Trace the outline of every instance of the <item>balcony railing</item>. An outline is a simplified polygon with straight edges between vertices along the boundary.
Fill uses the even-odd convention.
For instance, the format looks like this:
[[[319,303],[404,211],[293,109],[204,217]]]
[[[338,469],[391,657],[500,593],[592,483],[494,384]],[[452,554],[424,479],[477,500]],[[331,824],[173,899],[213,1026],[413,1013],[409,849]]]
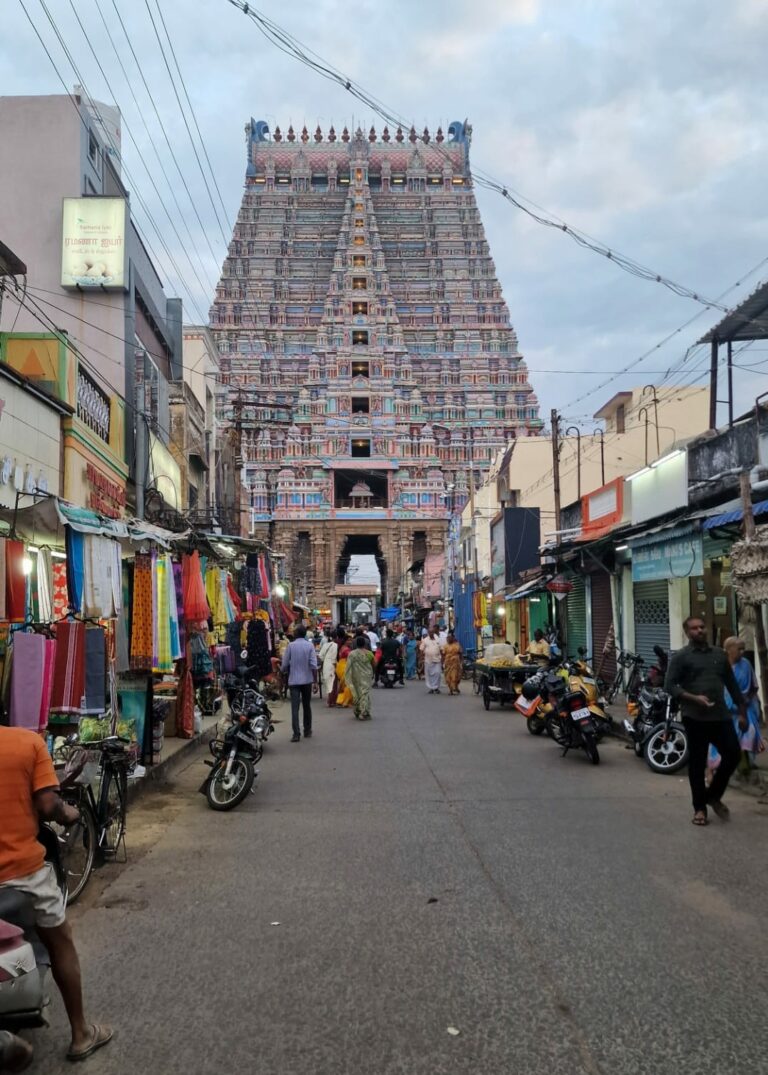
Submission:
[[[88,373],[81,367],[78,372],[77,385],[77,416],[94,432],[105,442],[109,444],[110,430],[110,401],[108,396]]]

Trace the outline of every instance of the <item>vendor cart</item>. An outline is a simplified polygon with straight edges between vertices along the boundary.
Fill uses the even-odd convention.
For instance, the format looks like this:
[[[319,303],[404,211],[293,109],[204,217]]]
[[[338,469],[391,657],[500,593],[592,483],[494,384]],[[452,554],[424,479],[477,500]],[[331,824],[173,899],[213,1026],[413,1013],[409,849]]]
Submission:
[[[524,681],[539,669],[540,663],[534,659],[519,656],[511,645],[498,643],[488,646],[483,656],[476,661],[474,674],[475,692],[481,695],[485,709],[489,711],[492,700],[502,705],[514,703],[519,695]]]

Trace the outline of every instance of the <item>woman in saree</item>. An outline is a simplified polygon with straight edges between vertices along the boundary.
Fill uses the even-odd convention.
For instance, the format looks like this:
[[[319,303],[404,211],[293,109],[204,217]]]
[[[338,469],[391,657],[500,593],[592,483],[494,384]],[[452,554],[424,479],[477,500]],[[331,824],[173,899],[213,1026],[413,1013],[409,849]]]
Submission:
[[[449,631],[443,653],[443,674],[451,696],[460,693],[459,686],[463,669],[463,651],[461,646],[457,641],[453,633]]]
[[[738,769],[744,773],[755,767],[755,759],[757,754],[765,750],[765,744],[762,738],[760,728],[760,712],[757,681],[753,667],[744,655],[745,643],[739,638],[734,636],[726,639],[723,646],[730,663],[737,683],[747,706],[747,729],[741,728],[739,711],[728,691],[725,689],[725,702],[734,722],[734,726],[742,751],[742,758]],[[720,756],[714,747],[710,746],[708,761],[708,769],[713,772],[720,763]]]
[[[403,645],[405,656],[405,673],[407,679],[412,680],[416,678],[417,670],[418,642],[410,630],[406,634]]]
[[[330,707],[335,706],[335,698],[332,702],[335,679],[335,671],[338,658],[338,642],[335,638],[328,636],[320,647],[318,657],[320,664],[320,675],[323,689],[326,699],[326,704]]]
[[[337,643],[338,647],[334,686],[328,700],[329,706],[349,707],[352,701],[351,693],[346,683],[345,676],[347,662],[351,649],[346,633],[341,628],[337,633]]]
[[[374,679],[374,660],[373,655],[362,637],[358,637],[355,643],[355,647],[347,658],[345,674],[345,679],[354,704],[355,718],[361,720],[370,720],[371,690]]]

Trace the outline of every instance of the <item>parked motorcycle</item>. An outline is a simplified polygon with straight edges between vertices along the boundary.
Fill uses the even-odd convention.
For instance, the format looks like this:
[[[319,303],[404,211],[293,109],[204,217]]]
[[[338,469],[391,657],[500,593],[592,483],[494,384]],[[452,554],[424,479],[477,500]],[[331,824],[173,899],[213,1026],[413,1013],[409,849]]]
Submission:
[[[255,763],[263,754],[263,740],[253,723],[260,717],[251,718],[241,713],[226,730],[222,739],[211,740],[210,747],[214,760],[204,761],[212,769],[199,789],[205,796],[211,809],[222,811],[231,810],[241,802],[253,788],[258,772],[255,768]]]
[[[637,713],[632,721],[624,719],[624,727],[638,757],[643,757],[652,771],[665,774],[677,772],[688,763],[689,747],[686,730],[682,722],[676,718],[677,706],[671,696],[659,687],[644,686],[640,689],[637,699]]]
[[[583,749],[592,764],[598,764],[600,759],[598,749],[599,731],[582,689],[572,689],[569,682],[560,674],[550,669],[531,678],[523,684],[522,696],[531,703],[538,702],[537,710],[528,717],[529,730],[536,734],[541,734],[531,726],[531,720],[544,721],[546,731],[563,749],[563,756],[571,749]]]
[[[46,987],[46,978],[50,963],[50,958],[35,929],[35,912],[29,895],[11,887],[0,889],[0,1030],[15,1032],[27,1028],[48,1026],[47,1010],[49,997]],[[58,856],[58,838],[50,827],[42,824],[38,838],[45,848],[46,858],[54,867],[58,882],[66,899],[66,878]]]

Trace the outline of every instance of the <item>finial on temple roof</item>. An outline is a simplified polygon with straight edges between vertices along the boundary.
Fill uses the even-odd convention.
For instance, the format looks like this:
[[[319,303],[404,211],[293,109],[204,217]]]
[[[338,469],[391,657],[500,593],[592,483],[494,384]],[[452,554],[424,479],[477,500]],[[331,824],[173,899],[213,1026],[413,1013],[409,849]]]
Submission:
[[[290,142],[295,142],[296,136],[293,128],[291,123],[288,130],[287,139]]]
[[[318,143],[322,142],[323,135],[320,127],[318,122],[314,136],[314,140]]]
[[[423,131],[422,138],[423,142],[427,144],[430,142],[430,134],[426,125]]]
[[[382,133],[382,141],[386,143],[390,142],[390,135],[388,127],[389,126],[385,126]]]
[[[410,129],[408,137],[410,142],[415,144],[417,140],[417,135],[413,124]]]
[[[337,140],[335,129],[332,124],[328,133],[328,141],[332,143]]]
[[[302,143],[306,144],[309,140],[309,136],[306,124],[304,124],[301,134],[301,139]]]
[[[403,132],[401,126],[398,126],[396,134],[396,141],[401,144],[404,140]]]
[[[275,142],[281,142],[283,137],[280,127],[276,126],[273,137]]]
[[[374,126],[372,125],[369,132],[368,138],[369,142],[374,143],[376,140],[376,134]]]
[[[343,142],[348,143],[350,139],[350,137],[348,129],[345,124],[341,137]]]
[[[444,139],[443,131],[441,126],[439,126],[437,131],[436,138],[436,143],[443,143]]]

